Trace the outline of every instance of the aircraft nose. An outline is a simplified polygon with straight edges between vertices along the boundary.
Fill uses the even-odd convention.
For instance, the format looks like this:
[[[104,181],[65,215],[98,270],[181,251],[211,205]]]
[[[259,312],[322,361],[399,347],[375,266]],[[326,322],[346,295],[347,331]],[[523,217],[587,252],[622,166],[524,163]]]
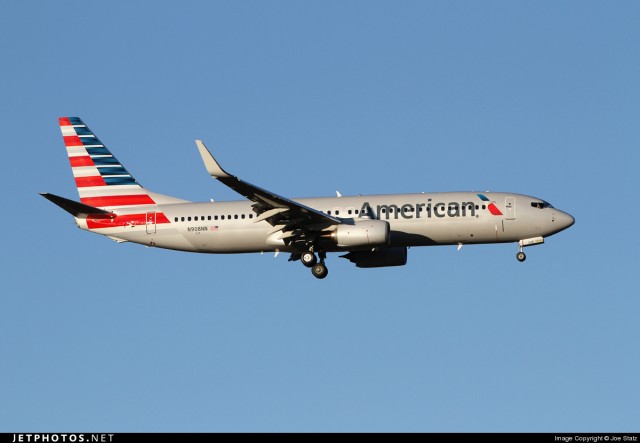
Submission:
[[[575,218],[571,215],[567,213],[562,211],[558,211],[555,217],[555,220],[560,230],[563,230],[568,228],[572,226],[575,222]]]

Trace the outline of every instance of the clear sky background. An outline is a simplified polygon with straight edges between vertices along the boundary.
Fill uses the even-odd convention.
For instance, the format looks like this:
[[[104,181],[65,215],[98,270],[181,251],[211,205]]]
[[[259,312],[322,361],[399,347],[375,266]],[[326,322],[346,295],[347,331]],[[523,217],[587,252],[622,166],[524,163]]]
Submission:
[[[638,269],[638,177],[640,130],[640,2],[541,1],[437,2],[322,1],[38,2],[5,3],[0,19],[0,115],[3,154],[0,276],[0,431],[640,431],[640,353]],[[298,263],[287,263],[287,255],[198,255],[122,244],[76,229],[72,218],[37,194],[44,191],[78,199],[56,118],[69,115],[81,117],[144,186],[154,191],[196,201],[239,199],[235,193],[207,176],[193,140],[202,138],[226,169],[260,186],[289,197],[458,190],[507,191],[539,196],[576,217],[574,227],[527,251],[526,263],[515,261],[516,244],[411,249],[406,267],[363,270],[331,253],[328,278],[320,282]]]

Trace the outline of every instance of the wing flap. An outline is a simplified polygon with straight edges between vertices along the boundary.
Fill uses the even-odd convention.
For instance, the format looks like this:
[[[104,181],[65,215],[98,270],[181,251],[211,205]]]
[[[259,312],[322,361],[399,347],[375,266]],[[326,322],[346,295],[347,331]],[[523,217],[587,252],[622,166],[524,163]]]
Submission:
[[[260,214],[254,221],[254,223],[256,223],[267,219],[278,214],[289,211],[289,208],[285,207],[283,208],[275,207],[277,208],[270,209]]]

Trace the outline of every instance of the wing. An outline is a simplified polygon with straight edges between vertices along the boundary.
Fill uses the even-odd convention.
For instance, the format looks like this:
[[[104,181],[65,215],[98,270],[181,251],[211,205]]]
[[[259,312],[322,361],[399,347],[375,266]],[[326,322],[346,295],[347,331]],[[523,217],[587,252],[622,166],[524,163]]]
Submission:
[[[322,212],[246,182],[226,172],[218,163],[201,140],[196,140],[196,144],[209,174],[241,195],[254,202],[253,209],[257,216],[254,222],[266,221],[274,227],[272,233],[282,231],[280,238],[288,243],[299,241],[313,241],[313,237],[320,231],[334,225],[343,223],[340,219],[330,216]]]

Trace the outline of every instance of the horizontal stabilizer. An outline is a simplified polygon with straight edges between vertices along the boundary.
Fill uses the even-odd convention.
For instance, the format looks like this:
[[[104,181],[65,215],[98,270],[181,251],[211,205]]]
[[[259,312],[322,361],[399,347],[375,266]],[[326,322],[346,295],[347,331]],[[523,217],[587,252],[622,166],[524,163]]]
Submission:
[[[41,193],[41,195],[75,217],[80,218],[86,218],[90,215],[94,216],[98,215],[109,216],[111,217],[115,215],[110,212],[81,203],[48,193]]]

